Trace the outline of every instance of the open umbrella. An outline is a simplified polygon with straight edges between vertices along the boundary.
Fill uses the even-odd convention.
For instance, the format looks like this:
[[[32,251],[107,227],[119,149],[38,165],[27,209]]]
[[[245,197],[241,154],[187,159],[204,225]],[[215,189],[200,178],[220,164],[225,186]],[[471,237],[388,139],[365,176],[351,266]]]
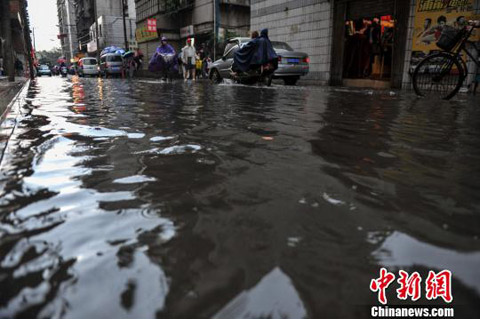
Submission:
[[[133,51],[128,51],[123,54],[123,58],[129,58],[133,56],[134,56],[135,52]]]

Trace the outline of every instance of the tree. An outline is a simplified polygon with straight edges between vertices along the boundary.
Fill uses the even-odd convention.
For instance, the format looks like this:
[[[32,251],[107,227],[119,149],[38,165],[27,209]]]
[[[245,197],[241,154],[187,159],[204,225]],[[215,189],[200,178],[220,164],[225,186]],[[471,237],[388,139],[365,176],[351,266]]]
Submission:
[[[60,48],[54,48],[48,51],[42,50],[44,51],[38,51],[37,54],[39,64],[46,64],[52,66],[56,64],[59,57],[62,56],[62,52]]]

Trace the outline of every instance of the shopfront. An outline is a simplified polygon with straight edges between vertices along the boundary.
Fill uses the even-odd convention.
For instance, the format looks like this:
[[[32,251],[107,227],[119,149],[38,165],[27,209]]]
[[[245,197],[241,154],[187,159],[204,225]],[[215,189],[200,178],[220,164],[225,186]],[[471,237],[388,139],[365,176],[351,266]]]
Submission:
[[[365,87],[388,88],[392,87],[397,88],[401,87],[404,68],[410,1],[404,0],[335,0],[333,4],[333,27],[332,56],[343,58],[332,59],[331,68],[331,85],[339,85]]]

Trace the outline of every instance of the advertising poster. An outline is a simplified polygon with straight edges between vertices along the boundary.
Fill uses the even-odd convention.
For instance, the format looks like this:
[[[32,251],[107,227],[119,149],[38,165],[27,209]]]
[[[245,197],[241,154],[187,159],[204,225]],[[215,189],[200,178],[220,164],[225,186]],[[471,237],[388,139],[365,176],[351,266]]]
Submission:
[[[468,21],[473,18],[474,12],[474,0],[418,0],[415,16],[413,42],[412,51],[422,51],[426,53],[432,50],[440,50],[436,45],[444,27],[448,25],[452,27],[459,28],[464,27]]]
[[[156,28],[152,33],[152,30],[150,26],[150,31],[148,25],[144,23],[143,25],[137,25],[136,32],[136,39],[137,43],[141,43],[156,39],[158,38],[158,34],[156,30]]]

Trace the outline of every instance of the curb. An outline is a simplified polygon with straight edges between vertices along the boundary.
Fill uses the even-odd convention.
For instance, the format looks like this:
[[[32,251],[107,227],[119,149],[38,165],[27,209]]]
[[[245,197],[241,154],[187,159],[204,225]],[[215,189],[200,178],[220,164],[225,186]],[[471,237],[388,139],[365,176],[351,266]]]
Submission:
[[[27,95],[30,86],[31,80],[27,79],[18,92],[12,99],[5,109],[5,110],[0,117],[0,167],[2,166],[3,158],[8,146],[8,143],[18,123],[17,119],[20,114],[20,109]]]
[[[6,115],[10,109],[12,105],[12,102],[16,100],[26,85],[28,85],[30,81],[30,79],[26,79],[25,81],[16,83],[10,87],[5,90],[0,96],[2,98],[7,98],[11,96],[10,102],[9,102],[5,104],[2,103],[5,108],[2,111],[0,117],[0,124],[4,119]],[[11,95],[12,91],[16,91],[16,92],[12,97]],[[0,106],[0,111],[3,107]]]

